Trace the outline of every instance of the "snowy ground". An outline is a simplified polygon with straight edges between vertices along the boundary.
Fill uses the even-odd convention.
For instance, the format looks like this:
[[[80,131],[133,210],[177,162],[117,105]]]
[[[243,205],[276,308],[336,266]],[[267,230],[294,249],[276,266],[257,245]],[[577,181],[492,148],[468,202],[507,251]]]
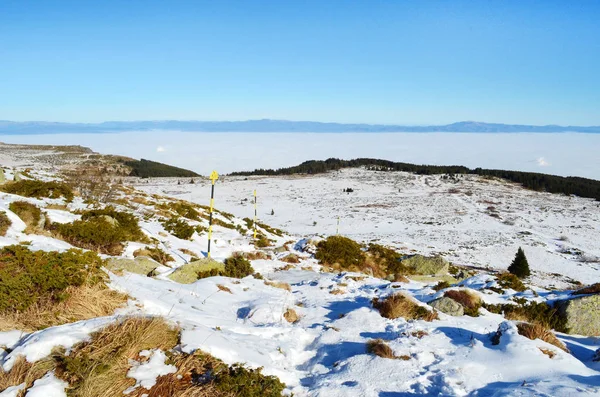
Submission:
[[[179,251],[183,248],[201,254],[206,251],[206,235],[196,235],[189,242],[165,233],[157,218],[146,217],[139,225],[176,259],[169,267],[160,267],[160,275],[154,278],[126,273],[121,276],[111,274],[111,287],[128,293],[132,299],[128,307],[111,316],[53,327],[29,334],[18,331],[0,332],[0,365],[7,371],[20,353],[32,362],[49,354],[54,346],[69,347],[89,337],[90,333],[125,314],[151,314],[164,316],[182,327],[181,347],[186,353],[200,348],[229,363],[243,362],[277,376],[288,385],[287,392],[299,396],[321,397],[362,396],[368,397],[447,396],[600,396],[600,363],[592,360],[600,344],[598,338],[558,334],[573,354],[566,353],[540,340],[532,341],[516,333],[514,323],[508,322],[500,345],[492,345],[490,338],[505,318],[481,309],[481,317],[450,317],[440,313],[440,320],[429,322],[385,319],[371,306],[371,299],[402,291],[423,304],[441,295],[422,282],[394,283],[370,277],[352,278],[358,274],[321,272],[318,263],[306,253],[296,252],[303,260],[297,265],[283,271],[282,253],[272,260],[254,260],[251,265],[268,280],[289,283],[291,291],[271,286],[251,276],[239,280],[221,277],[207,278],[188,285],[175,283],[164,277],[190,258]],[[518,246],[524,246],[535,274],[531,282],[540,285],[565,285],[569,277],[586,282],[598,281],[599,263],[579,263],[575,255],[556,252],[561,245],[578,249],[589,255],[600,255],[597,243],[600,211],[595,201],[526,191],[511,184],[468,177],[454,183],[435,177],[419,177],[402,173],[375,173],[358,169],[311,177],[273,178],[225,178],[218,183],[216,207],[242,217],[251,217],[254,211],[249,201],[255,188],[259,191],[260,217],[267,224],[284,227],[291,235],[277,238],[277,245],[317,233],[334,234],[339,215],[341,233],[366,241],[377,240],[421,253],[440,252],[458,264],[506,268]],[[71,245],[50,237],[24,234],[25,225],[8,208],[9,203],[22,197],[0,193],[0,211],[6,211],[13,224],[5,237],[0,237],[0,247],[31,240],[30,249],[65,250]],[[140,181],[138,189],[207,204],[209,191],[206,180],[191,184],[164,179]],[[214,257],[221,260],[235,251],[254,251],[250,237],[230,228],[215,227]],[[145,364],[133,363],[129,375],[140,384],[151,384],[156,376],[173,371],[160,351],[147,351],[151,359]],[[564,292],[532,287],[537,293],[508,291],[504,296],[488,290],[480,292],[484,301],[492,303],[508,302],[515,296],[534,300],[555,299]],[[27,396],[64,397],[65,384],[50,372],[29,389]],[[365,353],[367,341],[383,338],[398,356],[407,355],[407,360],[381,358]],[[77,218],[71,211],[85,206],[78,197],[66,210],[48,210],[51,220],[65,223]],[[495,285],[494,277],[484,272],[462,283],[474,289]],[[282,314],[292,308],[301,316],[297,323],[287,323]],[[140,203],[133,212],[142,217],[153,209]],[[60,204],[61,200],[27,199],[37,205]],[[131,258],[140,244],[130,243],[122,256]],[[0,392],[1,397],[17,396],[18,386]],[[550,359],[539,348],[551,349],[556,355]],[[355,189],[353,193],[342,193],[348,187]],[[564,234],[568,241],[557,240]]]
[[[530,191],[511,183],[472,176],[464,176],[455,181],[443,179],[439,176],[419,176],[406,173],[365,171],[361,169],[348,169],[316,176],[270,177],[224,177],[216,185],[216,202],[219,207],[240,217],[253,217],[252,192],[258,190],[259,216],[264,222],[281,228],[297,236],[336,234],[338,216],[340,220],[339,232],[357,240],[382,242],[406,251],[415,250],[420,253],[439,253],[456,264],[506,270],[519,246],[523,247],[535,273],[534,282],[545,286],[566,287],[571,279],[586,283],[597,282],[600,276],[600,203],[594,200]],[[159,193],[207,205],[210,196],[209,181],[197,179],[193,185],[188,180],[166,179],[138,180],[137,187],[150,193]],[[343,193],[345,188],[352,188],[354,193]]]

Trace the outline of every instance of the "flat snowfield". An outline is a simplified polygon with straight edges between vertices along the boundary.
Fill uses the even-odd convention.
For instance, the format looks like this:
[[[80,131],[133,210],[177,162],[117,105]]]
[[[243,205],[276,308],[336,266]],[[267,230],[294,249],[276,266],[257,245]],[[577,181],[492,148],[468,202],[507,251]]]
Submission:
[[[258,217],[267,224],[279,227],[294,235],[304,236],[336,234],[339,216],[339,233],[364,242],[374,241],[395,246],[403,251],[442,255],[456,264],[506,270],[519,246],[524,249],[534,272],[534,282],[545,286],[566,287],[571,280],[594,284],[600,277],[600,203],[595,200],[531,191],[509,182],[472,176],[463,176],[455,179],[438,176],[421,176],[400,172],[383,172],[360,169],[347,169],[314,176],[272,177],[225,177],[216,183],[216,207],[242,217],[254,217],[253,190],[258,192]],[[192,185],[189,179],[142,179],[137,187],[150,193],[159,193],[207,205],[210,197],[209,180],[196,179]],[[350,194],[343,191],[348,188],[354,189]]]
[[[304,161],[313,159],[370,157],[419,164],[450,165],[539,172],[564,176],[579,176],[600,180],[600,134],[570,133],[340,133],[210,133],[167,131],[146,131],[105,134],[0,135],[0,142],[29,144],[82,145],[104,154],[115,154],[152,160],[190,169],[207,176],[214,169],[222,173],[260,168],[278,168],[296,165]]]

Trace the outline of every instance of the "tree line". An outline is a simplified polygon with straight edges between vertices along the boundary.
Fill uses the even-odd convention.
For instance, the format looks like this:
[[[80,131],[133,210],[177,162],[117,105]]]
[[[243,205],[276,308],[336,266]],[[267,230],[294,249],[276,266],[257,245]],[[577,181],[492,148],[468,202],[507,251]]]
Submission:
[[[297,166],[275,169],[257,169],[253,171],[241,172],[235,172],[229,175],[240,176],[246,176],[259,175],[268,176],[302,174],[316,174],[348,168],[365,167],[370,170],[385,171],[399,171],[408,172],[420,175],[455,174],[470,174],[500,178],[521,184],[525,188],[553,193],[560,193],[588,198],[593,198],[600,201],[600,181],[579,177],[567,177],[538,173],[477,168],[473,169],[463,166],[452,165],[448,166],[428,165],[419,165],[378,159],[364,158],[345,160],[331,158],[326,160],[312,160],[304,162]]]

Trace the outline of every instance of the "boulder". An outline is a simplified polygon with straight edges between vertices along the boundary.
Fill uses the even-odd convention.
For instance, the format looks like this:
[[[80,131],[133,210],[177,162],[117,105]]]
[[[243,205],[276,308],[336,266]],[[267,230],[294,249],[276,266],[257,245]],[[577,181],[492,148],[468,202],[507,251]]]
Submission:
[[[422,275],[430,275],[439,276],[448,274],[449,270],[449,263],[443,258],[439,256],[433,257],[427,257],[420,255],[415,255],[401,260],[402,264],[412,269],[415,274]]]
[[[559,316],[565,321],[565,325],[569,334],[576,334],[588,336],[600,336],[600,294],[582,296],[566,300],[559,301],[555,303],[555,307]]]
[[[196,261],[191,262],[179,267],[172,273],[167,277],[176,282],[184,284],[189,284],[193,283],[198,280],[198,273],[204,271],[208,271],[214,269],[224,270],[224,264],[220,262],[208,258],[204,258]]]
[[[429,302],[430,306],[446,314],[453,316],[460,316],[464,315],[464,309],[462,305],[454,300],[450,298],[446,297],[442,297]]]
[[[3,169],[0,166],[0,183],[4,183],[6,180],[5,174]]]
[[[13,179],[15,180],[13,181],[21,181],[22,179],[21,174],[15,171]]]
[[[114,272],[121,272],[125,271],[142,275],[151,275],[153,272],[160,264],[152,259],[148,257],[143,256],[139,256],[134,259],[120,258],[111,258],[107,261],[106,268]]]

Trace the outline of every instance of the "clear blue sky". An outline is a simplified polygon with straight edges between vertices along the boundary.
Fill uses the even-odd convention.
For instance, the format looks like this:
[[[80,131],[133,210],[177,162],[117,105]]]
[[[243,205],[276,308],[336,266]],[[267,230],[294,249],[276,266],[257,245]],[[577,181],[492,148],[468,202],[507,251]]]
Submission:
[[[236,120],[263,118],[348,122],[419,124],[440,124],[464,120],[513,123],[600,125],[600,1],[399,1],[337,1],[331,0],[309,1],[134,1],[0,0],[0,119],[86,122],[153,119]]]

